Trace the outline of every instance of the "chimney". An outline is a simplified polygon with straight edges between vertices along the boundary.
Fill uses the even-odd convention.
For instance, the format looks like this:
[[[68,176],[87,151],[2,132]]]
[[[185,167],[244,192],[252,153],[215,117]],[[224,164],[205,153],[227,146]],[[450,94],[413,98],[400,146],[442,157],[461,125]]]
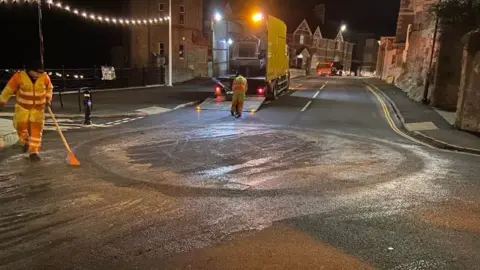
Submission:
[[[325,24],[325,4],[319,4],[314,7],[314,12],[316,19],[317,19],[323,24]]]

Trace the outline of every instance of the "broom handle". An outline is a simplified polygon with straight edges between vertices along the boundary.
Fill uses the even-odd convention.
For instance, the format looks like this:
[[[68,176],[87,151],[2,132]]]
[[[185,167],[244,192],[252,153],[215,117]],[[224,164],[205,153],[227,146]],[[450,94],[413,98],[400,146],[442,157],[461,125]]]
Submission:
[[[59,134],[68,152],[72,152],[70,148],[66,139],[63,134],[55,117],[50,107],[51,106],[47,106],[48,110],[50,115],[53,120]]]

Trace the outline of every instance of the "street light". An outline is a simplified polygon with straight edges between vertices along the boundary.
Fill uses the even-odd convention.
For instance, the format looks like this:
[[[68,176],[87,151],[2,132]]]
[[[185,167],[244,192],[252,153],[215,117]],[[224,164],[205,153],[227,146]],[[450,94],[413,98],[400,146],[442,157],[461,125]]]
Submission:
[[[264,18],[262,13],[256,13],[252,16],[252,20],[255,22],[258,22],[262,20],[264,19],[262,18]]]
[[[221,13],[217,12],[215,12],[213,17],[215,22],[225,21],[225,39],[223,40],[224,44],[225,42],[227,43],[226,52],[226,57],[227,73],[229,70],[229,66],[230,50],[229,46],[234,43],[232,42],[234,41],[229,38],[229,28],[228,30],[229,22],[228,17],[224,18]],[[213,31],[212,38],[212,42],[215,43],[215,34],[214,36],[215,31],[213,27],[214,23],[212,20],[212,33]]]
[[[168,86],[173,86],[173,67],[172,69],[173,63],[173,57],[172,52],[173,54],[173,47],[172,49],[173,44],[172,39],[173,34],[172,31],[172,2],[173,1],[169,0],[169,17],[168,15],[169,21],[169,60],[168,64],[169,72],[169,77]]]
[[[217,20],[217,22],[222,20],[223,18],[221,14],[217,12],[216,14],[215,12],[214,18],[216,22]]]
[[[343,32],[346,31],[347,27],[345,24],[342,24],[339,29],[339,34],[338,32],[337,37]],[[335,62],[336,55],[338,43],[338,38],[336,38],[335,41],[334,59],[333,61]],[[345,52],[346,48],[345,47],[345,41],[343,41],[343,47],[344,47],[342,56],[341,63],[344,64]]]

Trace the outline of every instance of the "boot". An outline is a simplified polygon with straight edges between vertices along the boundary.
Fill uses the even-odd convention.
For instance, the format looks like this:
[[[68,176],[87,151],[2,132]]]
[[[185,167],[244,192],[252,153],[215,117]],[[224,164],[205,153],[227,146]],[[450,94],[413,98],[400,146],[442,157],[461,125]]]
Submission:
[[[37,162],[41,160],[41,158],[38,153],[31,153],[29,156],[30,160],[33,162]]]
[[[231,111],[231,116],[235,116],[235,112],[233,111]]]
[[[237,118],[241,118],[242,115],[240,114],[238,114],[234,117]]]

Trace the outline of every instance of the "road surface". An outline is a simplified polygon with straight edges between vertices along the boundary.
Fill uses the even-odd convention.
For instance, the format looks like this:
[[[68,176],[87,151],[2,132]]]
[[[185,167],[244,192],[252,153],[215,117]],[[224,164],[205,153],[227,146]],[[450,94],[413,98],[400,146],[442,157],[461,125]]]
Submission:
[[[293,90],[265,105],[257,112],[244,114],[241,120],[232,118],[227,111],[200,110],[190,107],[121,124],[111,128],[69,130],[68,137],[82,166],[77,169],[65,166],[65,153],[55,133],[47,132],[44,136],[44,162],[31,164],[13,148],[0,154],[0,269],[384,269],[476,269],[480,263],[480,157],[434,149],[413,140],[395,126],[396,120],[390,108],[382,106],[381,96],[368,90],[359,78],[326,78],[298,79],[292,83]]]

